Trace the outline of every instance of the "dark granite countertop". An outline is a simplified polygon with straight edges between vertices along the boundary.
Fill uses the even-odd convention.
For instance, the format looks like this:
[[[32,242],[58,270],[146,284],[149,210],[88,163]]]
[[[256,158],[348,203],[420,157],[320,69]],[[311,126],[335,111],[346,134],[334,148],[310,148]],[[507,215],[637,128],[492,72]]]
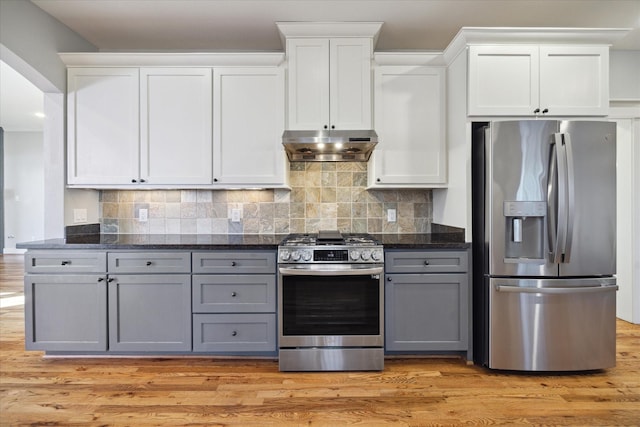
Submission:
[[[67,237],[20,243],[15,247],[29,250],[64,249],[74,250],[89,249],[115,250],[130,249],[142,249],[163,250],[167,249],[182,250],[217,250],[238,249],[275,250],[286,234],[211,234],[188,235],[180,234],[147,234],[143,235],[127,234],[76,233],[67,231]],[[383,244],[386,249],[467,249],[470,244],[465,242],[465,233],[463,229],[432,224],[432,233],[408,234],[373,234],[373,236]]]

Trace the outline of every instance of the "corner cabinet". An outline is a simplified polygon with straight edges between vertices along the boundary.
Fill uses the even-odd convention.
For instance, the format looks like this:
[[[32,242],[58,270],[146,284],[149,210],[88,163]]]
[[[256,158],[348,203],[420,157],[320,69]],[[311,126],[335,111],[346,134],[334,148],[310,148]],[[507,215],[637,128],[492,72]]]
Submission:
[[[471,360],[470,307],[469,252],[460,250],[386,250],[385,258],[385,352],[390,353],[453,352],[466,354],[467,360]]]
[[[119,185],[130,184],[139,177],[139,68],[69,68],[68,73],[67,118],[67,183],[83,185]]]
[[[373,50],[373,38],[355,38],[291,38],[286,40],[286,46],[288,62],[288,129],[293,130],[341,129],[371,129],[371,61]]]
[[[604,116],[608,114],[609,100],[609,46],[543,45],[473,45],[469,47],[468,92],[468,115],[473,116]]]
[[[375,127],[379,140],[368,166],[369,187],[381,188],[434,188],[446,186],[447,181],[445,128],[446,124],[446,96],[445,75],[446,71],[445,67],[384,65],[375,68],[374,75],[375,88],[374,97]]]

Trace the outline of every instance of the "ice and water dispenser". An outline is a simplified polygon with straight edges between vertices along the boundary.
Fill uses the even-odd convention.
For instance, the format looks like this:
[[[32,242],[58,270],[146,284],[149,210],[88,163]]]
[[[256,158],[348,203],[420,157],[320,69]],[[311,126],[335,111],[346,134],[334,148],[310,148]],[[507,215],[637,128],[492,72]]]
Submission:
[[[505,228],[505,262],[525,262],[528,260],[540,260],[544,258],[544,248],[545,218],[547,210],[547,204],[543,201],[505,201],[504,206]]]

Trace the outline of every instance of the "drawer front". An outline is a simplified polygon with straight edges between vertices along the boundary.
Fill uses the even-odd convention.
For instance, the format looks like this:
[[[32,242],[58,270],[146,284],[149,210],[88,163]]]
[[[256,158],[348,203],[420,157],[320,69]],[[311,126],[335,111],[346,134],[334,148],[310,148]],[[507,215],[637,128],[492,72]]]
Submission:
[[[193,314],[193,352],[276,352],[276,314]]]
[[[193,252],[193,273],[200,273],[242,274],[275,274],[276,268],[276,254],[274,250],[269,252],[263,251],[256,252],[252,251],[212,251],[208,252]]]
[[[108,253],[108,273],[190,273],[191,262],[191,256],[190,252],[149,252],[142,251],[138,252],[112,252]]]
[[[72,251],[57,250],[53,251],[30,251],[25,254],[25,271],[28,273],[103,273],[106,271],[106,253],[97,251]]]
[[[240,313],[255,312],[275,312],[276,288],[276,275],[193,275],[193,285],[192,289],[193,297],[192,304],[193,312],[210,313],[214,312],[221,313],[229,313],[236,312]]]
[[[390,251],[385,251],[385,269],[387,273],[451,273],[466,272],[468,269],[468,255],[466,251]]]

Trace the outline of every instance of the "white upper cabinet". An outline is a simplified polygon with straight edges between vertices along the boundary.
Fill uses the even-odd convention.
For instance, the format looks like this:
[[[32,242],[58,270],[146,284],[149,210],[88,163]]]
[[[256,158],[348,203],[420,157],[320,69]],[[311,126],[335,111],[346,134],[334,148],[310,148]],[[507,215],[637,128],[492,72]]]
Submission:
[[[285,185],[287,163],[282,145],[282,134],[284,130],[285,95],[283,69],[276,67],[257,67],[255,68],[218,68],[214,70],[214,155],[214,184],[249,186],[281,186]]]
[[[373,47],[371,38],[294,38],[286,40],[288,63],[288,129],[295,130],[338,129],[371,129],[371,60]]]
[[[140,103],[141,145],[140,178],[149,185],[166,184],[210,184],[212,180],[212,77],[211,68],[141,68],[140,73]]]
[[[369,186],[380,188],[433,188],[446,186],[446,150],[445,127],[446,121],[445,94],[445,68],[425,66],[392,66],[380,66],[375,69],[375,94],[374,98],[375,128],[379,138],[379,142],[374,151],[368,165]]]
[[[67,123],[67,148],[68,154],[67,179],[69,185],[113,185],[130,184],[139,180],[139,72],[137,68],[70,68],[68,74]]]
[[[468,116],[602,116],[608,113],[609,98],[608,94],[609,76],[608,46],[542,45],[473,45],[469,47]]]

